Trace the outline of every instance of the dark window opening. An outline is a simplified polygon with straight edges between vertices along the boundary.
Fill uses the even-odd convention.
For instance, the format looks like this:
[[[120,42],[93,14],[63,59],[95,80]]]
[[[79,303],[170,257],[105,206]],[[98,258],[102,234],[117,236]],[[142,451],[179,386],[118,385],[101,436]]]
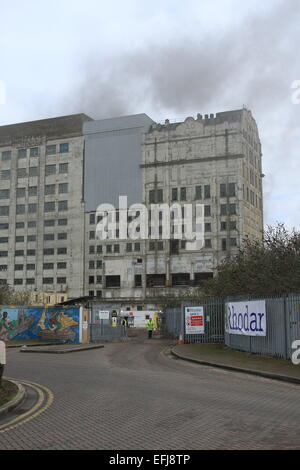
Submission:
[[[196,194],[195,195],[195,199],[202,199],[202,186],[196,186],[196,191],[195,189]]]
[[[201,272],[203,273],[195,273],[194,277],[194,281],[196,285],[199,285],[206,281],[206,280],[214,278],[213,277],[213,273],[205,272]]]
[[[180,189],[180,199],[183,201],[187,200],[186,199],[186,189],[187,188],[183,187]]]
[[[170,240],[170,254],[179,254],[179,240],[177,239],[173,240]]]
[[[227,240],[226,239],[222,239],[222,250],[225,251],[227,250]]]
[[[189,285],[190,283],[190,273],[175,273],[177,274],[172,274],[172,285],[174,286]]]
[[[178,199],[178,189],[176,188],[172,188],[172,201],[177,201]]]
[[[120,275],[108,275],[110,276],[106,276],[105,281],[106,279],[106,288],[116,288],[121,286],[121,284]]]
[[[135,274],[135,280],[134,278],[135,283],[135,287],[142,287],[142,275],[137,274],[136,276]]]
[[[148,274],[147,277],[147,287],[160,287],[165,286],[166,276],[165,274]]]
[[[211,196],[210,189],[210,185],[205,185],[204,188],[204,199],[209,199]]]

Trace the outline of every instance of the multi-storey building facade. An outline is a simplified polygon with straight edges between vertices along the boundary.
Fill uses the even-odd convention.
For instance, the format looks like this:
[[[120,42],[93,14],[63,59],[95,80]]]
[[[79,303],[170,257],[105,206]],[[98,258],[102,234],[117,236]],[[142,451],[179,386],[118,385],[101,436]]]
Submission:
[[[84,115],[76,115],[0,127],[0,155],[1,161],[0,190],[0,274],[2,282],[6,281],[17,290],[35,290],[41,292],[62,292],[67,291],[70,296],[82,295],[83,291],[82,257],[84,242],[83,166],[84,150],[84,138],[82,132],[82,124],[91,118]]]
[[[260,239],[263,227],[261,149],[256,123],[249,110],[244,109],[193,118],[189,117],[184,122],[157,124],[144,114],[100,121],[94,121],[84,115],[80,115],[0,128],[1,177],[0,206],[0,242],[1,277],[17,288],[51,292],[66,291],[69,296],[92,295],[108,300],[119,300],[130,307],[150,308],[152,300],[162,295],[180,295],[181,291],[199,285],[213,274],[218,264],[227,256],[235,253],[245,237]],[[121,238],[117,230],[117,239],[98,240],[96,235],[97,217],[96,211],[99,204],[109,203],[118,208],[119,195],[128,195],[128,204],[143,203],[149,210],[152,204],[202,204],[204,208],[204,247],[199,251],[186,250],[186,240],[151,238],[151,227],[146,238],[139,240]]]
[[[197,252],[186,250],[186,240],[158,239],[93,241],[86,249],[91,250],[88,269],[93,269],[86,278],[86,294],[101,296],[107,299],[133,299],[141,303],[162,295],[177,295],[188,287],[199,286],[206,279],[212,276],[217,266],[225,257],[236,253],[245,237],[261,239],[263,226],[262,193],[261,146],[255,121],[247,109],[202,116],[198,114],[197,119],[187,118],[185,122],[172,124],[167,120],[164,125],[153,123],[143,137],[142,154],[143,202],[149,210],[152,204],[193,204],[204,204],[204,247]],[[92,212],[86,220],[86,226],[93,231],[86,231],[86,238],[95,237],[96,215]]]

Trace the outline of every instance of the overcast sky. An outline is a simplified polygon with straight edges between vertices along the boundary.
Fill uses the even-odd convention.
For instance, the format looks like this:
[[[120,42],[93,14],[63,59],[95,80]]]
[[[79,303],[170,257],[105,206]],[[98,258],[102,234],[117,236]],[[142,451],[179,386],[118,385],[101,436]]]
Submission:
[[[300,104],[296,104],[300,95],[291,85],[300,78],[300,0],[246,0],[150,0],[113,0],[109,2],[102,0],[0,0],[1,29],[0,34],[0,101],[1,97],[1,83],[5,82],[6,100],[0,107],[0,125],[83,112],[94,118],[102,118],[134,113],[147,113],[153,120],[183,119],[187,116],[238,109],[245,105],[250,108],[257,122],[262,143],[265,205],[265,224],[284,222],[290,227],[300,228],[300,182],[299,159],[300,129]]]

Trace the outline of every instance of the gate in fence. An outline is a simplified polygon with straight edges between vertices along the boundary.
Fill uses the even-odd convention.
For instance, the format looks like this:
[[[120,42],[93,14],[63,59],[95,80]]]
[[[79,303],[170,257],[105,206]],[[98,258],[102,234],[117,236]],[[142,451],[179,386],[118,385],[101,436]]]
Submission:
[[[115,340],[119,340],[123,339],[126,335],[125,329],[121,325],[113,326],[109,324],[104,320],[100,320],[99,322],[95,323],[91,323],[89,326],[90,342],[109,341]]]
[[[183,303],[181,308],[184,325],[183,331],[185,343],[220,343],[224,342],[224,303],[222,299],[205,299],[205,301],[193,303]]]
[[[224,342],[224,303],[223,299],[207,299],[194,302],[182,302],[181,307],[168,309],[163,316],[163,333],[175,337],[182,335],[184,343],[220,343]]]

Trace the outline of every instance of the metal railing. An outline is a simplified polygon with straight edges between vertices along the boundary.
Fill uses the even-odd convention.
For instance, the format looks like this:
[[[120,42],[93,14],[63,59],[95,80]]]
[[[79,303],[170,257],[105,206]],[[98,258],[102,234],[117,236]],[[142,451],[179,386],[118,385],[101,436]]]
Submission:
[[[203,299],[198,301],[188,302],[182,302],[181,307],[169,309],[162,315],[162,330],[165,335],[176,337],[182,335],[185,343],[217,343],[224,342],[224,303],[222,299],[216,299]],[[186,334],[185,329],[185,307],[203,306],[204,318],[204,334]]]
[[[300,340],[300,294],[290,294],[288,295],[263,295],[239,296],[223,298],[201,299],[191,302],[182,302],[181,307],[167,309],[162,316],[162,330],[164,334],[172,337],[177,338],[182,334],[185,343],[223,343],[232,348],[253,353],[269,355],[280,358],[290,359],[293,353],[292,345],[295,340]],[[225,331],[225,310],[227,302],[246,302],[253,300],[265,300],[266,308],[266,336],[250,336],[238,334],[232,334]],[[185,307],[202,306],[204,315],[204,333],[200,334],[185,334]]]
[[[123,326],[114,326],[107,324],[102,320],[98,323],[90,324],[89,327],[90,342],[107,341],[120,340],[126,337],[126,332]]]
[[[236,335],[225,332],[225,344],[235,349],[253,353],[270,355],[279,358],[290,359],[293,353],[292,344],[294,340],[300,339],[300,294],[289,294],[291,295],[273,296],[250,296],[247,298],[231,298],[226,301],[260,300],[265,300],[266,304],[266,336],[254,336]]]

